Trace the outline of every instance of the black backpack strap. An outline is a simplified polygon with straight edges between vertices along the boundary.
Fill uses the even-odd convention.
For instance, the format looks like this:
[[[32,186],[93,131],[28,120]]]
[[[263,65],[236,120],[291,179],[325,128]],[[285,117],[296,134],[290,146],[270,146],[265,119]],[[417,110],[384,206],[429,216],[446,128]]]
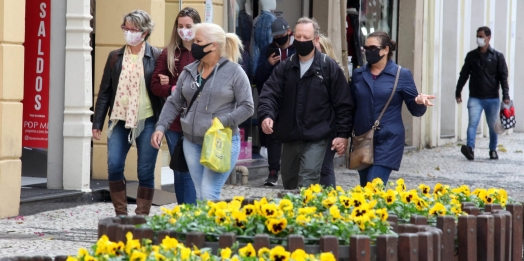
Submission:
[[[323,54],[321,61],[321,72],[323,79],[324,84],[329,92],[330,91],[331,83],[330,73],[330,69],[328,65],[327,59],[327,55],[325,54]]]

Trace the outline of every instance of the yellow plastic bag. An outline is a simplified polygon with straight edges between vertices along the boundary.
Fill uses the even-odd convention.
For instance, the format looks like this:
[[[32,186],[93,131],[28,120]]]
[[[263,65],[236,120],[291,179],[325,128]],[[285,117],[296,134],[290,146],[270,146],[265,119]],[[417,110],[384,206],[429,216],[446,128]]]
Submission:
[[[200,160],[200,163],[204,166],[216,172],[220,172],[220,173],[228,171],[230,169],[232,140],[232,130],[229,128],[224,128],[223,124],[217,119],[219,118],[214,118],[212,126],[209,128],[205,134],[202,149]]]

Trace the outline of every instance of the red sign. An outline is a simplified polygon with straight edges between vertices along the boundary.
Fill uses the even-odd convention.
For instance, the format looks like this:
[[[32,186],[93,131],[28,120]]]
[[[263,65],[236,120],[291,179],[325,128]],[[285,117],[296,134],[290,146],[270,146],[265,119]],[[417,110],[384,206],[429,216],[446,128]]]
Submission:
[[[24,80],[23,119],[23,140],[22,144],[24,147],[39,148],[47,148],[48,144],[48,124],[49,102],[49,77],[50,45],[50,4],[51,0],[35,0],[26,2],[25,31],[24,55],[25,53]]]

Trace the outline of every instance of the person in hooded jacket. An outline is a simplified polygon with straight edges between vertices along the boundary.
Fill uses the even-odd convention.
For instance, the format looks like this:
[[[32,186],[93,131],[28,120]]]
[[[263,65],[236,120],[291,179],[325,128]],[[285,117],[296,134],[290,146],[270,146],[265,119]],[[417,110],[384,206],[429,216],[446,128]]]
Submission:
[[[393,89],[398,69],[398,65],[391,59],[397,45],[386,33],[378,31],[369,35],[364,46],[367,64],[353,71],[351,85],[352,98],[356,107],[355,113],[354,136],[360,136],[370,130],[382,111],[390,97]],[[374,135],[374,165],[359,171],[360,185],[363,187],[376,178],[381,178],[385,185],[393,169],[399,171],[404,150],[405,138],[405,132],[401,114],[403,102],[407,105],[408,109],[413,116],[422,117],[426,111],[426,106],[432,106],[431,100],[436,96],[418,93],[412,74],[407,68],[401,68],[397,86],[393,97],[382,118]]]
[[[294,39],[292,31],[289,27],[288,23],[285,19],[279,18],[272,22],[271,26],[272,32],[273,42],[260,50],[260,57],[267,57],[267,59],[258,59],[258,64],[255,76],[255,82],[259,95],[261,94],[264,83],[267,81],[274,69],[280,62],[285,60],[292,55],[296,53],[293,43]],[[261,156],[268,159],[268,163],[269,173],[268,177],[264,183],[265,186],[276,186],[277,184],[280,167],[282,144],[273,134],[265,134],[260,128],[260,141],[261,145],[260,152]]]
[[[245,72],[238,63],[241,55],[242,43],[236,34],[226,33],[220,26],[210,23],[201,23],[194,25],[195,38],[191,48],[191,53],[196,61],[185,67],[177,82],[175,91],[169,96],[164,106],[151,139],[151,144],[154,148],[158,148],[166,131],[178,115],[181,115],[181,124],[184,135],[183,148],[185,157],[195,188],[198,200],[218,200],[223,186],[234,168],[240,152],[240,138],[238,125],[251,117],[254,111],[253,99],[249,80]],[[211,126],[214,119],[218,119],[224,126],[232,129],[230,170],[221,173],[213,171],[200,163],[200,159],[205,134]],[[194,98],[194,102],[188,110],[187,106]]]

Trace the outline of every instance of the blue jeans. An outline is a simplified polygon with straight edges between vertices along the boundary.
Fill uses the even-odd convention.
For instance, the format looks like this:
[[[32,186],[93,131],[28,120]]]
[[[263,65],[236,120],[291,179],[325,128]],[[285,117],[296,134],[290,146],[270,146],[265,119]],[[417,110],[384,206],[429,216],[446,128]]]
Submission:
[[[174,171],[174,185],[175,193],[177,200],[177,204],[196,204],[196,194],[195,187],[193,181],[189,172],[182,172]],[[170,153],[171,156],[175,147],[179,140],[182,136],[182,132],[178,132],[170,130],[165,131],[165,135]]]
[[[139,186],[149,188],[154,188],[154,173],[158,149],[153,148],[150,143],[150,140],[155,128],[155,121],[154,116],[146,119],[143,131],[140,134],[136,139],[136,145],[138,157],[137,164],[137,175],[139,182]],[[125,163],[126,157],[131,146],[128,140],[130,129],[125,129],[125,121],[118,121],[117,125],[113,128],[112,134],[108,141],[107,147],[108,151],[108,181],[119,181],[125,179],[124,174]]]
[[[498,136],[494,128],[495,123],[498,119],[498,115],[500,108],[500,101],[498,98],[482,99],[470,97],[467,105],[468,108],[469,120],[467,132],[467,145],[474,149],[475,147],[475,140],[478,126],[481,116],[483,109],[485,112],[487,124],[489,128],[489,138],[490,136],[489,149],[492,150],[496,150],[498,141]]]
[[[387,182],[392,171],[392,169],[382,166],[373,165],[365,169],[361,170],[358,171],[360,178],[360,185],[364,188],[367,184],[367,182],[371,182],[376,178],[381,178],[384,184],[387,184]]]
[[[240,136],[238,133],[233,135],[232,139],[231,160],[231,169],[223,173],[215,172],[200,164],[200,158],[202,150],[202,145],[193,143],[186,139],[184,139],[184,153],[195,187],[197,198],[199,200],[216,200],[220,199],[220,193],[223,186],[234,168],[240,152]]]

